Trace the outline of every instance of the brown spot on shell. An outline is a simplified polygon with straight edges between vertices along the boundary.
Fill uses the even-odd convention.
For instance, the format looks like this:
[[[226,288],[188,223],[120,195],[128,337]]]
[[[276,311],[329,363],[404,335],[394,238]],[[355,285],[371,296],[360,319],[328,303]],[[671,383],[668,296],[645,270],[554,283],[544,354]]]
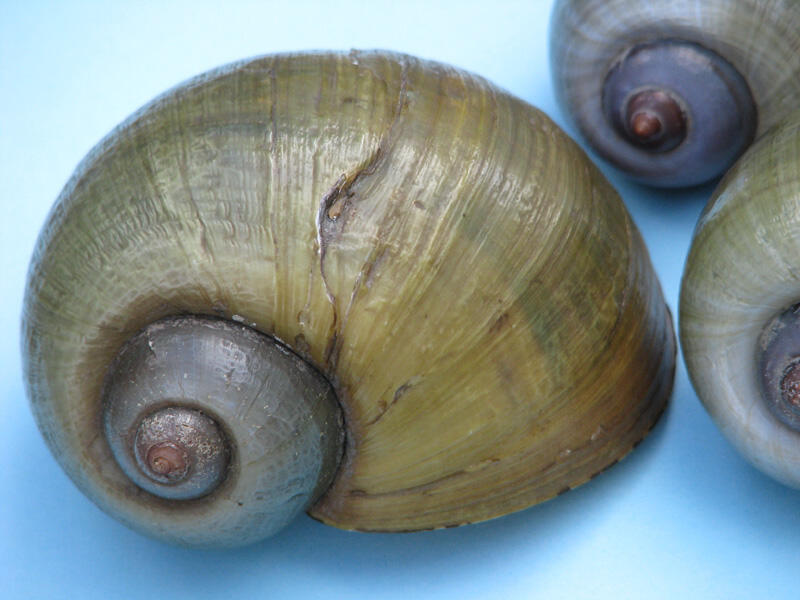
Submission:
[[[510,318],[507,312],[503,312],[494,322],[489,329],[489,334],[494,335],[498,334],[501,331],[508,325]]]
[[[155,475],[165,477],[171,481],[175,481],[184,478],[189,468],[188,458],[185,450],[176,444],[165,442],[166,443],[154,444],[148,449],[146,457],[146,465]]]
[[[631,118],[631,130],[637,137],[644,138],[648,138],[658,134],[661,130],[661,124],[656,116],[648,112],[638,112]]]

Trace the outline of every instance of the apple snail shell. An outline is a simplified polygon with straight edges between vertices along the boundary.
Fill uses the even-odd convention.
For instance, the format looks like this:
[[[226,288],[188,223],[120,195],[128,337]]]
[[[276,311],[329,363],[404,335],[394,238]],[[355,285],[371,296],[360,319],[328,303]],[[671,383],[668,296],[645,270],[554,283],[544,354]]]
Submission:
[[[583,483],[624,456],[652,428],[671,391],[675,348],[671,321],[643,242],[617,194],[580,150],[544,114],[475,77],[451,68],[401,55],[353,52],[267,56],[218,69],[180,85],[133,115],[88,155],[63,190],[41,234],[29,273],[23,320],[24,365],[32,408],[49,447],[77,486],[108,513],[149,535],[191,546],[233,546],[263,538],[301,510],[332,526],[371,531],[405,531],[466,524],[519,510]]]
[[[793,0],[658,0],[634,3],[629,0],[557,0],[552,15],[550,38],[551,62],[555,90],[560,102],[586,141],[605,159],[635,179],[650,185],[675,187],[699,184],[723,174],[750,143],[798,106],[800,91],[800,5]]]

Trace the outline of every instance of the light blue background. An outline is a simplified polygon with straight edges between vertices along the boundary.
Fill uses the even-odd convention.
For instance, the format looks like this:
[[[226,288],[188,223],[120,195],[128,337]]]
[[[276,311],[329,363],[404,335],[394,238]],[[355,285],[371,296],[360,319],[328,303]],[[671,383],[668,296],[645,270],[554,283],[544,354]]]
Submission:
[[[704,598],[798,598],[798,562],[800,558],[800,493],[773,482],[743,461],[714,427],[699,403],[680,363],[671,406],[653,433],[630,457],[591,483],[545,504],[487,523],[445,531],[394,535],[348,533],[321,525],[304,516],[276,538],[248,548],[225,552],[200,552],[173,548],[145,539],[114,522],[80,495],[49,454],[30,416],[21,381],[18,332],[25,272],[36,235],[54,198],[84,154],[117,123],[158,93],[193,75],[232,60],[275,51],[314,49],[386,48],[452,63],[486,77],[548,113],[562,126],[565,121],[553,98],[545,43],[551,0],[427,2],[208,2],[0,2],[0,209],[0,332],[0,586],[1,598],[415,598]],[[696,219],[712,188],[660,193],[631,184],[601,164],[625,200],[648,243],[670,307],[675,313],[682,266]]]

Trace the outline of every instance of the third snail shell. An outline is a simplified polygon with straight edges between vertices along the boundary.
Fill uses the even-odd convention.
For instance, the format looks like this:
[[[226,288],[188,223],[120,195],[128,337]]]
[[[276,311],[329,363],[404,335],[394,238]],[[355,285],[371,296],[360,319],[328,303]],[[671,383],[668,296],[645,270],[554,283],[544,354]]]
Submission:
[[[681,341],[690,377],[701,400],[725,435],[756,466],[779,481],[800,488],[800,275],[797,258],[800,254],[800,112],[796,112],[758,141],[722,180],[698,222],[682,280],[680,304]]]

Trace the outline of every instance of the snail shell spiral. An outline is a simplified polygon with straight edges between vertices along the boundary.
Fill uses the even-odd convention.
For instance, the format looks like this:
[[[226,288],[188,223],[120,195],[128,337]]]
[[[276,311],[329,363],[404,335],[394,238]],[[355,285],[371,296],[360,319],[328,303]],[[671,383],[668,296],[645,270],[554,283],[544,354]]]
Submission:
[[[752,142],[797,107],[800,90],[800,4],[793,0],[655,0],[644,2],[625,0],[557,0],[551,18],[550,49],[554,86],[559,102],[587,142],[604,158],[632,177],[646,184],[673,187],[699,184],[721,175]],[[664,96],[636,107],[652,90]]]
[[[671,320],[642,240],[618,196],[578,147],[543,114],[476,77],[442,65],[391,53],[273,55],[222,67],[179,86],[133,115],[90,153],[64,189],[43,230],[30,268],[23,323],[26,380],[35,416],[53,453],[81,490],[112,515],[153,536],[194,546],[249,543],[263,534],[254,524],[264,496],[242,467],[262,457],[244,451],[242,428],[260,404],[251,393],[236,402],[214,398],[210,409],[194,396],[188,409],[207,413],[230,445],[223,482],[201,485],[202,496],[183,500],[156,497],[127,476],[103,431],[103,398],[109,367],[133,337],[166,319],[188,315],[225,320],[278,340],[322,375],[334,390],[344,423],[344,453],[330,487],[307,498],[311,516],[334,526],[363,530],[401,531],[460,525],[519,510],[581,484],[626,455],[654,424],[671,390],[675,350]],[[148,436],[132,465],[161,487],[163,472],[183,478],[185,439],[161,441],[160,421],[143,421]]]

